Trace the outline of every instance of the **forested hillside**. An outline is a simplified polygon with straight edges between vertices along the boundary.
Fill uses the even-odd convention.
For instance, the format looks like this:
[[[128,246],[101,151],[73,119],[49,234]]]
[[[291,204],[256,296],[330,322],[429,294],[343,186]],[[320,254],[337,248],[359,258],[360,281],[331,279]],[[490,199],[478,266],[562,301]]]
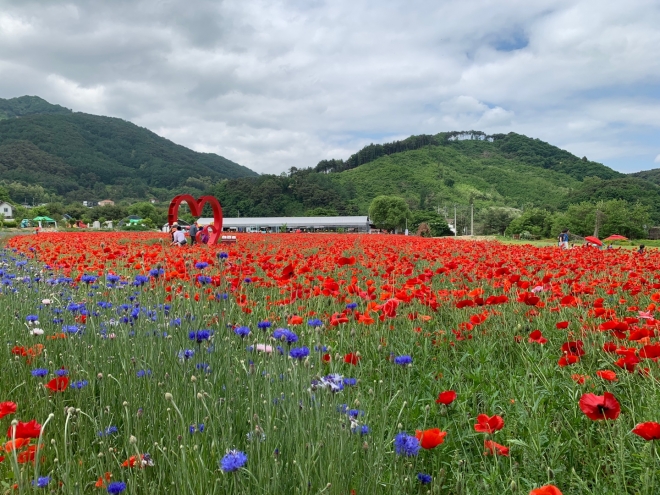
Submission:
[[[258,175],[253,171],[215,154],[198,153],[163,138],[150,131],[120,119],[72,112],[34,97],[24,97],[11,100],[0,100],[0,110],[10,117],[0,120],[0,181],[15,201],[22,201],[24,196],[45,202],[62,198],[66,201],[97,200],[108,198],[119,200],[123,198],[141,200],[151,196],[164,200],[179,191],[202,192],[220,179]]]
[[[450,216],[455,204],[464,209],[472,203],[481,212],[491,208],[539,208],[550,211],[565,211],[569,205],[587,201],[624,200],[632,204],[639,202],[647,207],[654,222],[660,222],[660,186],[642,178],[624,175],[601,164],[577,157],[545,142],[514,133],[489,136],[476,131],[416,136],[392,143],[367,146],[345,161],[340,159],[323,160],[313,169],[292,169],[287,176],[262,176],[257,179],[225,181],[211,189],[221,200],[228,216],[243,215],[253,216],[291,214],[366,214],[371,200],[380,195],[404,196],[412,210],[446,211]]]

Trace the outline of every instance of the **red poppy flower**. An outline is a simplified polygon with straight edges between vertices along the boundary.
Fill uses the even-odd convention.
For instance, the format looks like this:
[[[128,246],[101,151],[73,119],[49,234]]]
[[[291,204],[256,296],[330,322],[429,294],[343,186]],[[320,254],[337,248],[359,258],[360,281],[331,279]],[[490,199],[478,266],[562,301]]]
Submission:
[[[505,446],[499,444],[491,440],[484,440],[484,450],[486,448],[485,455],[494,455],[509,456],[509,448]]]
[[[68,377],[65,376],[61,377],[57,377],[48,382],[45,386],[54,392],[62,392],[66,390],[68,386],[69,382]]]
[[[561,349],[563,353],[568,354],[574,355],[579,357],[584,355],[586,353],[583,349],[584,344],[580,339],[576,341],[571,341],[567,342],[562,345]]]
[[[344,362],[348,364],[354,365],[358,364],[361,357],[353,353],[349,353],[344,356]]]
[[[528,495],[562,495],[562,493],[556,486],[552,485],[545,485],[545,486],[534,489]]]
[[[615,372],[610,370],[600,370],[595,373],[599,376],[599,377],[605,380],[610,381],[617,381],[617,376]]]
[[[7,401],[9,402],[4,402],[0,403],[0,419],[7,415],[15,413],[17,409],[17,407],[16,403]]]
[[[41,425],[34,420],[32,420],[26,423],[19,421],[16,428],[15,438],[38,438],[41,431]],[[12,439],[12,431],[13,427],[10,426],[7,432],[7,437]]]
[[[563,367],[574,364],[580,361],[580,358],[575,355],[569,354],[564,356],[559,359],[558,364],[561,367]]]
[[[635,425],[637,426],[631,432],[637,435],[648,441],[660,439],[660,424],[656,422],[646,422]]]
[[[425,449],[432,449],[443,443],[447,432],[441,430],[437,428],[433,428],[422,431],[416,429],[416,437],[419,441],[420,445]]]
[[[534,330],[534,331],[530,333],[528,340],[529,343],[537,343],[542,345],[546,343],[547,343],[547,339],[543,337],[542,332],[539,330]]]
[[[495,415],[490,417],[485,414],[481,414],[477,416],[477,424],[473,426],[476,432],[491,434],[496,431],[501,430],[504,426],[504,421],[501,416]]]
[[[19,449],[24,446],[31,442],[31,438],[17,438],[14,440],[10,440],[4,444],[4,448],[5,452],[10,453],[17,449]]]
[[[564,321],[556,323],[556,328],[559,329],[565,329],[568,327],[569,323],[568,321]]]
[[[457,397],[456,391],[450,390],[448,391],[441,392],[436,400],[436,403],[441,404],[448,405],[452,403]]]
[[[332,360],[332,358],[330,354],[328,353],[324,353],[322,357],[322,361],[326,363],[330,363]]]
[[[36,454],[37,446],[35,445],[29,445],[24,451],[20,452],[17,458],[18,463],[34,462],[35,454]],[[43,443],[40,447],[40,449],[43,448]]]
[[[617,419],[620,413],[620,405],[612,393],[605,392],[603,396],[598,396],[591,393],[584,394],[580,399],[579,406],[583,413],[592,420]]]
[[[589,379],[589,376],[578,374],[573,374],[571,377],[576,383],[580,385],[584,384],[587,379]]]

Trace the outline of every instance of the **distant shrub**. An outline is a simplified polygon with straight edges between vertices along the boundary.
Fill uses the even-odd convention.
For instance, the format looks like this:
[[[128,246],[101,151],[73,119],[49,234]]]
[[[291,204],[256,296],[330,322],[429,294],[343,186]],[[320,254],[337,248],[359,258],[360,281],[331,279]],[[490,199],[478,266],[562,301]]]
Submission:
[[[16,228],[17,226],[18,225],[16,220],[0,220],[0,226],[2,226],[6,228]]]

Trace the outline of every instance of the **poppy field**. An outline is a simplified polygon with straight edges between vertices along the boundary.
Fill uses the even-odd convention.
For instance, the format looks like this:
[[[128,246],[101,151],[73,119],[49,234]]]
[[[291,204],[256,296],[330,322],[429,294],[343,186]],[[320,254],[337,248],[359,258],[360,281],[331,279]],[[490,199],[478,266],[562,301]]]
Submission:
[[[599,494],[660,494],[659,462],[656,441],[660,436],[660,342],[660,256],[654,251],[642,255],[623,250],[573,249],[412,237],[327,234],[239,235],[236,245],[169,247],[169,236],[155,233],[56,233],[12,238],[0,252],[0,337],[3,343],[0,372],[0,493],[255,494]]]

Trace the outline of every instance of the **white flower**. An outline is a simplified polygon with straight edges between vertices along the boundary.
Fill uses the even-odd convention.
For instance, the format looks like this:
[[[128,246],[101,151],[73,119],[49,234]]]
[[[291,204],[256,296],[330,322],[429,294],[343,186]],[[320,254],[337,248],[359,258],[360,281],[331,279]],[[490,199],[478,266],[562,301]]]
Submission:
[[[273,349],[271,345],[261,344],[257,344],[256,346],[256,350],[260,352],[271,353],[273,352]]]
[[[111,339],[114,339],[116,337],[115,333],[110,333],[108,337]]]
[[[30,334],[35,336],[39,336],[44,334],[44,330],[40,328],[35,328],[30,331]]]
[[[42,304],[47,305],[49,305],[53,302],[49,299],[43,299],[42,302]]]

